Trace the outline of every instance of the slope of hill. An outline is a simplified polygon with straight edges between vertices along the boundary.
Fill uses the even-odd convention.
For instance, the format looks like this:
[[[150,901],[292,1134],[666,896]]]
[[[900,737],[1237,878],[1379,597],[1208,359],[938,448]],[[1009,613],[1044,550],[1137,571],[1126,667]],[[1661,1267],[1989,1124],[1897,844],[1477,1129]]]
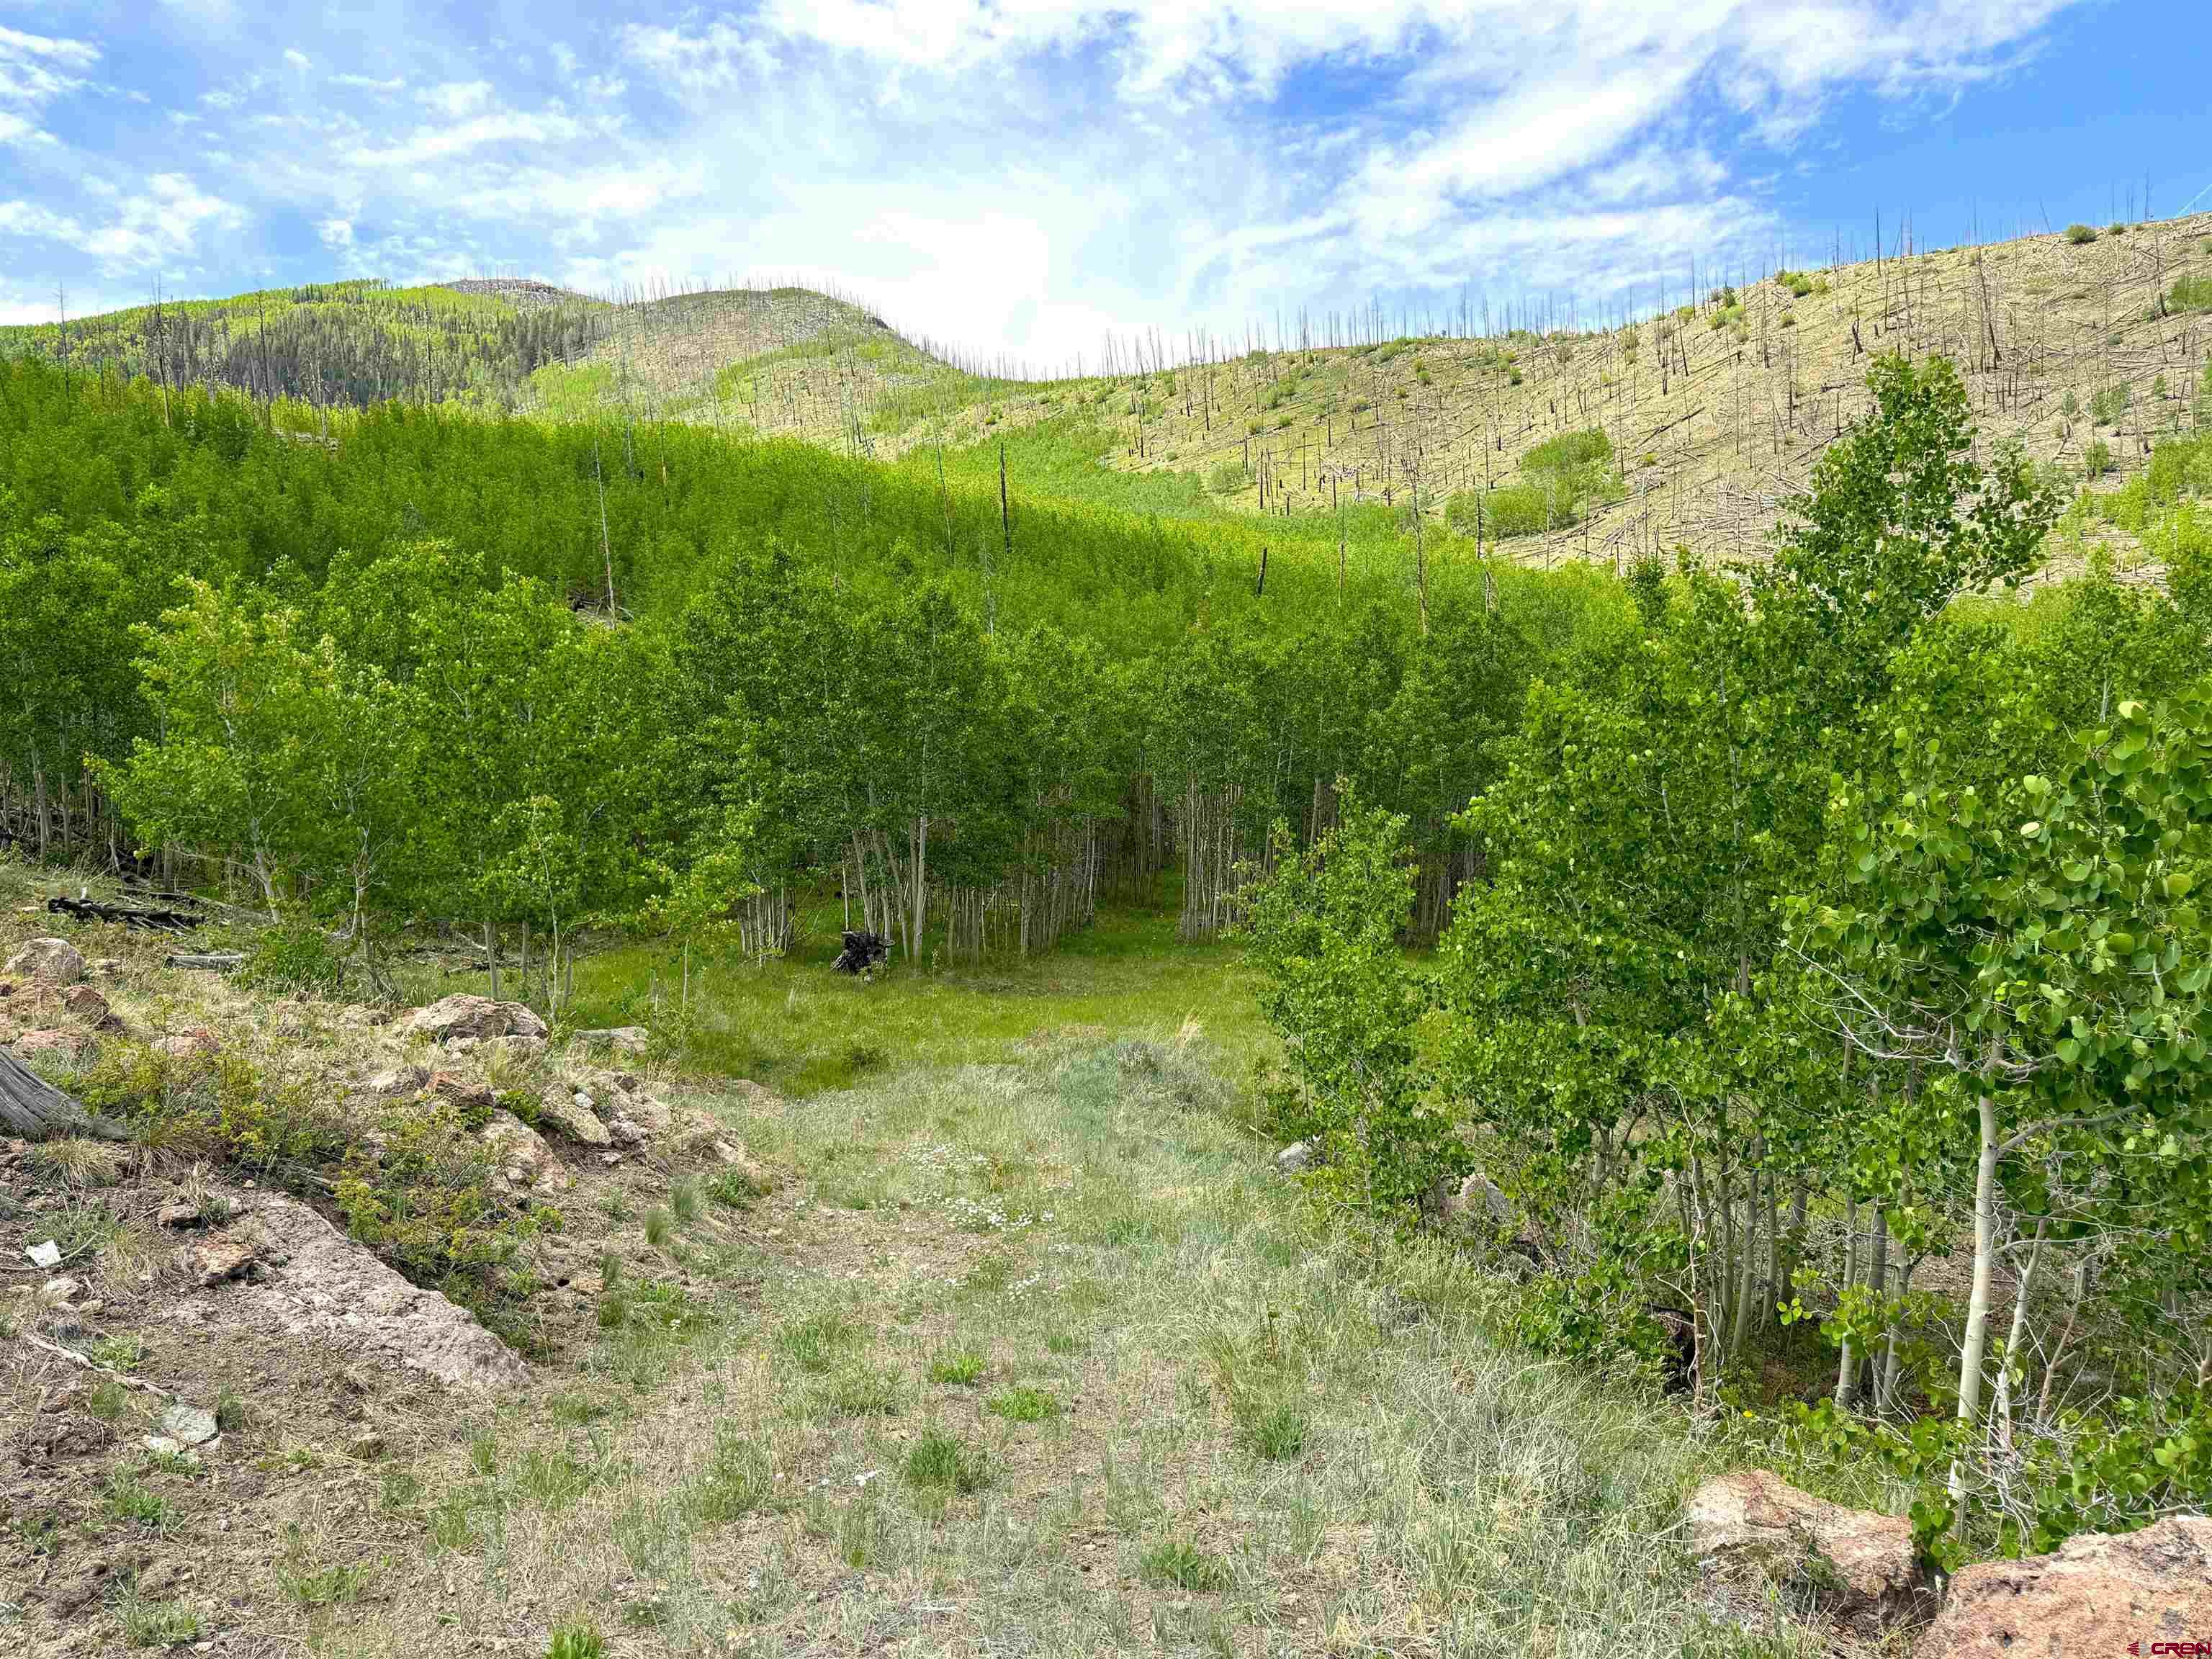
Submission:
[[[595,397],[615,386],[630,413],[789,435],[887,459],[922,446],[972,447],[1031,426],[1123,473],[1167,475],[1185,485],[1158,498],[1298,519],[1377,504],[1540,562],[1578,556],[1614,563],[1683,544],[1712,557],[1757,556],[1784,498],[1802,489],[1825,446],[1869,406],[1864,373],[1875,355],[1948,356],[1965,379],[1984,434],[2100,491],[2142,470],[2155,437],[2189,424],[2212,338],[2212,214],[2183,220],[1884,258],[1713,288],[1661,315],[1613,330],[1373,339],[1271,351],[1214,352],[1134,373],[1034,383],[968,374],[855,312],[806,318],[797,295],[699,295],[628,310],[587,362]],[[567,413],[585,407],[573,395],[547,401]]]
[[[1606,331],[1385,338],[1361,323],[1332,323],[1336,343],[1231,353],[1215,343],[1179,363],[1139,351],[1140,371],[1042,382],[984,374],[897,332],[852,301],[796,288],[677,293],[600,301],[521,279],[491,279],[403,290],[357,282],[145,308],[0,333],[0,356],[29,351],[181,381],[209,380],[325,404],[450,400],[549,417],[672,421],[793,438],[875,459],[976,446],[1033,428],[1024,448],[1067,489],[1105,468],[1158,481],[1124,493],[1155,511],[1279,514],[1317,532],[1346,507],[1379,507],[1536,562],[1579,556],[1620,566],[1638,553],[1686,546],[1712,557],[1757,556],[1783,499],[1802,489],[1823,448],[1868,407],[1864,370],[1882,352],[1948,356],[1965,378],[1984,434],[2100,490],[2142,470],[2156,435],[2186,426],[2202,392],[2212,307],[2212,214],[2189,219],[1899,256],[1713,288],[1660,315]]]
[[[457,400],[513,408],[518,390],[539,365],[583,354],[605,334],[612,307],[541,283],[498,280],[398,289],[359,280],[253,292],[217,301],[156,300],[121,312],[0,330],[0,356],[43,356],[94,372],[114,369],[153,379],[167,387],[210,383],[331,407],[395,400],[428,402]]]
[[[1893,258],[1717,289],[1664,315],[1613,331],[1483,339],[1427,337],[1242,356],[1144,374],[1054,385],[969,404],[942,420],[946,441],[976,441],[996,427],[1089,410],[1117,432],[1107,463],[1124,470],[1195,473],[1228,505],[1291,516],[1326,512],[1345,499],[1419,506],[1531,559],[1582,555],[1613,562],[1683,544],[1713,556],[1756,556],[1784,497],[1802,489],[1819,455],[1869,404],[1863,378],[1873,356],[1949,356],[1965,379],[1986,439],[2018,441],[2032,458],[2103,489],[2142,469],[2156,435],[2188,425],[2212,339],[2212,215],[2074,240],[2060,235]]]

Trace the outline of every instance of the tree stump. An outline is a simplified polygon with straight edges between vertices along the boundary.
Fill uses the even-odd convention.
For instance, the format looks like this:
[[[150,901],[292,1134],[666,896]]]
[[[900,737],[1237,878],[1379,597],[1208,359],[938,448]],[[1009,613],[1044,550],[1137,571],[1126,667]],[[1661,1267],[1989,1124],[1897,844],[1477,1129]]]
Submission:
[[[71,1135],[112,1140],[128,1139],[128,1132],[114,1122],[88,1111],[82,1104],[30,1072],[4,1048],[0,1048],[0,1126],[11,1134],[35,1141]]]

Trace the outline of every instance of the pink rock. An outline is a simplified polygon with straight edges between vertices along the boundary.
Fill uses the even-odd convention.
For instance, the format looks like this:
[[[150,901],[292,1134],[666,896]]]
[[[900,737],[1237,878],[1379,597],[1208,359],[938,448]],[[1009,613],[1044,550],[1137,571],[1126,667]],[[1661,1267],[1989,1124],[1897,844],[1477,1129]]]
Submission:
[[[1840,1625],[1860,1635],[1876,1635],[1923,1612],[1928,1602],[1909,1519],[1849,1510],[1800,1491],[1766,1470],[1742,1469],[1705,1481],[1692,1496],[1685,1513],[1692,1554],[1723,1576],[1759,1578],[1810,1588]]]
[[[2053,1554],[1971,1565],[1953,1577],[1942,1613],[1914,1647],[1916,1659],[2016,1659],[2021,1655],[2075,1656],[2156,1653],[2162,1641],[2176,1654],[2196,1650],[2188,1643],[2212,1643],[2212,1517],[2176,1515],[2137,1532],[2123,1534],[2083,1534],[2069,1539]]]

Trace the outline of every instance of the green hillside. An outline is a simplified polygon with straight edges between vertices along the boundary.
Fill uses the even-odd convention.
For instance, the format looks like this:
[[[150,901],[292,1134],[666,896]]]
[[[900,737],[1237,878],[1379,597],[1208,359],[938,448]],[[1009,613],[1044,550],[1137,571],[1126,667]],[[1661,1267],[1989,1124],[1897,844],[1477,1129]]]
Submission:
[[[1317,502],[1279,450],[1248,486],[1154,454],[1170,390],[1193,422],[1248,392],[1291,418],[1337,374],[1448,376],[1443,346],[1381,347],[1255,386],[1265,362],[1154,386],[982,386],[835,302],[685,295],[611,316],[514,288],[303,301],[249,345],[351,327],[404,376],[471,341],[487,384],[526,328],[602,331],[481,394],[459,373],[361,406],[171,377],[167,319],[138,318],[160,374],[38,349],[0,362],[0,799],[13,1050],[136,1146],[43,1138],[23,1158],[47,1206],[1,1215],[11,1250],[70,1249],[107,1291],[70,1316],[175,1328],[161,1295],[244,1296],[198,1267],[149,1291],[184,1222],[216,1242],[239,1192],[292,1191],[392,1271],[440,1292],[516,1399],[405,1461],[362,1532],[298,1531],[244,1602],[270,1629],[381,1583],[397,1590],[373,1651],[446,1651],[498,1624],[603,1645],[591,1607],[719,1637],[737,1626],[703,1560],[763,1562],[746,1627],[805,1632],[827,1595],[872,1621],[907,1616],[910,1569],[977,1617],[1035,1614],[1032,1536],[1146,1584],[1146,1624],[1195,1651],[1308,1650],[1277,1614],[1286,1578],[1344,1648],[1524,1651],[1538,1638],[1735,1656],[1824,1652],[1817,1598],[1743,1629],[1697,1601],[1676,1534],[1689,1481],[1745,1460],[1886,1513],[1900,1578],[2144,1526],[2212,1502],[2201,1333],[2212,1302],[2212,409],[2198,368],[2107,384],[2078,420],[2148,451],[2096,483],[2008,431],[2021,411],[1944,353],[1869,353],[1844,418],[1741,548],[1549,559],[1638,488],[1607,418],[1539,425],[1474,505],[1417,451]],[[236,1508],[258,1562],[289,1485],[191,1481],[197,1464],[141,1461],[135,1423],[105,1481],[40,1474],[41,1531],[0,1537],[12,1563],[106,1522]],[[134,879],[208,901],[210,955],[135,947],[68,893]],[[1423,1470],[1440,1442],[1488,1449],[1510,1419],[1543,1460],[1462,1503]],[[561,1568],[506,1577],[466,1615],[410,1591],[525,1540]],[[442,1047],[400,1010],[463,987],[531,1007],[463,1014],[522,1029]],[[133,1585],[96,1617],[166,1639],[198,1620]],[[308,1476],[321,1459],[229,1411],[257,1474]],[[1139,1629],[1103,1575],[1061,1595],[1097,1631]],[[205,1359],[262,1378],[223,1339],[158,1358],[166,1390]],[[854,400],[860,366],[908,380],[921,416]],[[1735,375],[1674,330],[1663,384]],[[872,980],[831,974],[845,931],[872,933]],[[154,1346],[118,1327],[91,1351],[127,1368]],[[2193,356],[2185,312],[2129,325]],[[328,1420],[285,1382],[264,1420]]]

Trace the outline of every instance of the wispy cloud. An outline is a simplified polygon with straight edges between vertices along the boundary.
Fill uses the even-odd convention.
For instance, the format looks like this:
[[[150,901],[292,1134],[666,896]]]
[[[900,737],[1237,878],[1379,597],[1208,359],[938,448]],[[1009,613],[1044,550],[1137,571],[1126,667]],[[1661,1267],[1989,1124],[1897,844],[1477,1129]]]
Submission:
[[[108,214],[89,221],[22,199],[0,202],[0,234],[56,241],[88,256],[100,272],[110,275],[160,267],[164,262],[186,259],[196,253],[203,230],[235,229],[246,221],[244,212],[234,204],[203,191],[188,174],[160,173],[145,179],[141,188],[112,202]]]
[[[739,7],[640,4],[616,23],[576,0],[544,0],[526,45],[459,12],[383,0],[374,33],[296,9],[263,28],[243,0],[168,0],[122,35],[76,10],[66,33],[0,29],[0,155],[68,156],[0,203],[0,264],[169,272],[185,261],[212,287],[266,266],[310,276],[338,268],[410,278],[501,266],[592,286],[766,274],[830,281],[870,294],[893,319],[970,346],[1060,365],[1112,330],[1152,323],[1230,331],[1281,303],[1340,306],[1478,289],[1642,294],[1684,254],[1767,246],[1782,215],[1772,183],[1832,141],[1839,107],[1933,108],[2030,60],[2067,0],[765,0]],[[60,118],[117,90],[155,99],[140,125]]]

